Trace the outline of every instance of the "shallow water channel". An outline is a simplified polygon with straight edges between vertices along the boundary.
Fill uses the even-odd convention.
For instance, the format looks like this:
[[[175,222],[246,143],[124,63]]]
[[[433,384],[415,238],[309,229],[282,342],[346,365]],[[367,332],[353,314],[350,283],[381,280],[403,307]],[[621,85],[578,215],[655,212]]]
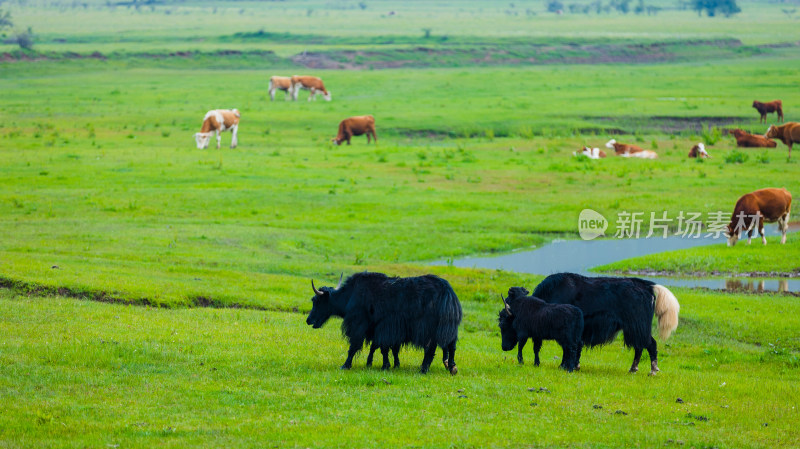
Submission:
[[[573,272],[589,276],[597,276],[602,274],[590,272],[591,268],[629,258],[662,252],[712,244],[726,245],[726,238],[692,238],[670,237],[669,238],[605,239],[587,241],[579,240],[556,240],[540,248],[519,251],[504,255],[481,257],[467,257],[450,261],[434,261],[433,265],[443,265],[450,264],[458,267],[496,269],[525,273],[545,275],[561,272]],[[718,290],[764,292],[800,292],[800,278],[763,279],[759,278],[689,278],[637,275],[637,277],[648,279],[663,285]],[[766,235],[779,235],[776,229],[765,229]],[[754,238],[752,244],[762,245],[760,238]],[[746,244],[741,239],[736,245]]]

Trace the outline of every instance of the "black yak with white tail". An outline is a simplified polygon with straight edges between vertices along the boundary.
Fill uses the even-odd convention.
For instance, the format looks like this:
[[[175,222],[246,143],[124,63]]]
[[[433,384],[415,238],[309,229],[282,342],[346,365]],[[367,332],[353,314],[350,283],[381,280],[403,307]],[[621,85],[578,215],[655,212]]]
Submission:
[[[365,341],[371,341],[376,347],[380,347],[384,357],[384,369],[388,368],[388,351],[404,344],[409,344],[422,348],[425,352],[420,372],[427,373],[434,357],[437,345],[443,349],[443,364],[453,374],[457,373],[454,357],[459,326],[462,318],[462,310],[458,298],[447,281],[434,275],[404,278],[389,277],[384,274],[364,272],[355,274],[335,288],[323,287],[317,290],[312,282],[314,293],[312,309],[306,321],[315,328],[321,327],[332,316],[343,317],[342,331],[349,341],[348,356],[341,369],[351,369],[353,356],[361,349]],[[398,355],[395,351],[395,364]]]
[[[657,363],[657,345],[651,334],[651,327],[654,314],[658,317],[659,333],[662,339],[668,338],[678,325],[679,304],[675,296],[666,288],[649,281],[637,278],[587,277],[572,273],[559,273],[547,277],[537,286],[532,295],[548,303],[569,304],[575,305],[583,311],[584,327],[582,338],[584,345],[591,347],[608,343],[614,340],[617,334],[622,330],[625,346],[634,348],[635,353],[630,372],[637,372],[642,350],[647,348],[651,361],[651,376],[659,371]]]
[[[578,368],[582,346],[581,338],[584,326],[583,314],[578,307],[566,304],[549,304],[535,297],[527,296],[529,292],[521,287],[511,287],[508,293],[508,299],[503,299],[504,307],[499,313],[499,323],[502,339],[502,349],[510,352],[518,343],[518,363],[523,364],[523,349],[529,337],[534,342],[535,366],[540,365],[539,354],[543,340],[555,340],[562,348],[562,362],[560,367],[570,372]]]

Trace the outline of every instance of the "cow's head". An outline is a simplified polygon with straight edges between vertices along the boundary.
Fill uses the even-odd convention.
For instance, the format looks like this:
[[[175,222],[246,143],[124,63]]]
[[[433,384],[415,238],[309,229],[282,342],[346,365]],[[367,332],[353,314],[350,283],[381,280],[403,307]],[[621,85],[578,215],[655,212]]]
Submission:
[[[212,134],[210,131],[206,133],[195,133],[194,136],[196,140],[197,148],[200,149],[205,149],[208,147],[210,139]]]
[[[757,108],[760,103],[756,100],[754,100],[752,106],[752,107]]]
[[[501,294],[501,299],[503,300],[504,308],[500,310],[498,317],[498,323],[501,333],[502,340],[501,345],[503,351],[510,351],[517,345],[518,341],[517,335],[513,327],[513,323],[515,318],[511,311],[510,307]]]
[[[332,139],[331,138],[331,142],[337,145],[337,146],[342,144],[340,143],[345,139],[340,139],[338,136]]]
[[[325,91],[323,94],[323,98],[327,101],[331,101],[332,97],[331,96],[331,92],[329,91]]]
[[[771,124],[764,136],[765,138],[769,138],[778,137],[777,127],[773,124],[772,126]]]
[[[740,129],[734,129],[732,132],[735,138],[740,138],[744,135],[744,131]]]
[[[615,139],[611,139],[605,144],[606,148],[613,149],[614,149],[614,145],[616,142],[616,140]]]
[[[707,152],[705,148],[704,143],[699,143],[697,144],[698,150],[698,157],[709,158],[710,156]]]
[[[314,295],[312,298],[312,308],[306,320],[307,324],[312,326],[315,329],[322,327],[330,317],[336,314],[336,310],[330,296],[338,289],[341,284],[341,276],[339,284],[336,288],[326,287],[322,287],[318,290],[314,285],[313,279],[311,282],[313,292],[314,290]]]
[[[738,240],[739,236],[739,229],[735,229],[732,223],[727,226],[727,230],[724,235],[727,239],[727,246],[731,247],[735,245]]]

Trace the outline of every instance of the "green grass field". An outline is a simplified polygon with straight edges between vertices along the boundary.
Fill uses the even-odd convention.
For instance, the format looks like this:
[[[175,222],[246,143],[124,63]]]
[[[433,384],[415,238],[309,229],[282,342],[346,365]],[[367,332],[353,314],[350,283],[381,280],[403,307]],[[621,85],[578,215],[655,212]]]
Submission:
[[[0,48],[0,194],[0,447],[604,447],[681,447],[754,448],[797,445],[798,309],[796,297],[675,290],[682,306],[680,327],[670,340],[659,343],[660,375],[627,374],[633,355],[619,342],[584,354],[579,374],[558,371],[558,345],[545,342],[542,367],[517,366],[515,353],[502,353],[497,328],[498,294],[518,284],[532,289],[543,276],[427,265],[432,261],[541,245],[555,238],[577,238],[578,213],[588,207],[614,218],[620,211],[729,213],[740,194],[774,185],[798,193],[799,160],[786,161],[786,148],[737,150],[725,130],[738,127],[763,134],[752,100],[782,98],[787,120],[798,120],[796,78],[800,64],[791,40],[797,23],[776,4],[744,3],[738,17],[711,19],[671,8],[656,16],[547,14],[542,3],[516,2],[514,7],[482,1],[427,6],[427,2],[293,2],[192,2],[133,7],[31,1],[2,4],[20,28],[32,26],[38,40],[32,53],[0,43]],[[312,288],[365,269],[403,276],[435,273],[450,280],[465,309],[457,355],[459,374],[451,378],[436,361],[429,376],[416,374],[423,353],[405,347],[399,371],[366,370],[362,354],[350,372],[339,371],[347,350],[335,319],[316,332],[304,323]],[[786,245],[714,247],[650,257],[672,271],[702,271],[718,266],[767,271],[796,270],[796,235]],[[334,97],[332,102],[269,101],[267,78],[301,72],[321,76]],[[208,109],[234,107],[242,112],[238,149],[229,150],[230,134],[223,134],[222,149],[196,150],[193,137]],[[658,161],[612,158],[593,161],[571,156],[583,145],[602,146],[611,137],[658,151]],[[364,113],[376,116],[378,145],[356,137],[351,146],[331,146],[340,119]],[[304,51],[361,70],[314,69],[294,58]],[[705,139],[712,158],[701,162],[685,158],[692,145]]]

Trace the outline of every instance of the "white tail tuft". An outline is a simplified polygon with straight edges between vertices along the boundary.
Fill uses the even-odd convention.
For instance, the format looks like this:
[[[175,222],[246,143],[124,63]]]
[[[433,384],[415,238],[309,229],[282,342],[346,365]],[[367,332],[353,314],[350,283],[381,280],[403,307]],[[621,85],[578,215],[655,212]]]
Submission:
[[[666,340],[678,326],[678,317],[680,306],[676,298],[672,292],[665,287],[657,284],[653,288],[655,299],[655,313],[658,318],[658,322],[659,334],[662,340]]]

